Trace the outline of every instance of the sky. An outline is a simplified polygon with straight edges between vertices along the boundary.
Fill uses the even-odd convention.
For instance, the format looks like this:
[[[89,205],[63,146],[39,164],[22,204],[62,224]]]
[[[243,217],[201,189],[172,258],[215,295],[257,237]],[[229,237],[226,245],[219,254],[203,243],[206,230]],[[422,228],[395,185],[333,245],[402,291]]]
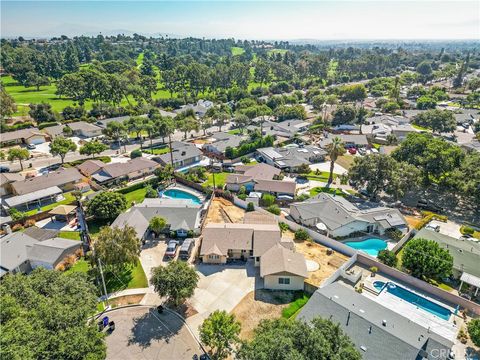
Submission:
[[[246,1],[97,1],[7,1],[1,0],[1,37],[49,37],[64,34],[68,36],[81,35],[111,34],[117,32],[135,32],[148,35],[161,33],[173,36],[190,36],[212,38],[220,38],[282,40],[309,39],[327,40],[358,39],[480,39],[480,1],[360,1]]]

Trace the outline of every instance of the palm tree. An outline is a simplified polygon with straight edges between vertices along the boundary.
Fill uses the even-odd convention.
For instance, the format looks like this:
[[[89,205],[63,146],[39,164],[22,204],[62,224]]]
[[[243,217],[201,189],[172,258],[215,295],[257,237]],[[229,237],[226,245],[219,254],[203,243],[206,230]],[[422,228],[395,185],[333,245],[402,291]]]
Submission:
[[[333,182],[333,173],[335,162],[338,158],[340,156],[344,154],[345,152],[344,144],[342,140],[338,137],[334,137],[331,143],[327,145],[327,152],[329,156],[330,160],[330,172],[327,187]]]

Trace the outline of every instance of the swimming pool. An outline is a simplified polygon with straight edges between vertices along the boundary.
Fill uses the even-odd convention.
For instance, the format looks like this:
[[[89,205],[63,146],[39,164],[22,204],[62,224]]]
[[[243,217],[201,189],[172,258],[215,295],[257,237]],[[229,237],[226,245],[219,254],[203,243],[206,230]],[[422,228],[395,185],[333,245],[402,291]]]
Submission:
[[[386,283],[381,281],[376,281],[372,284],[380,293],[385,289],[389,293],[402,299],[414,305],[418,308],[428,312],[440,318],[448,321],[451,315],[451,311],[444,307],[427,299],[408,290],[398,285],[391,282]]]
[[[169,189],[165,191],[164,190],[163,195],[169,198],[186,199],[190,200],[195,204],[200,204],[202,203],[200,199],[196,196],[188,192],[177,189]]]
[[[345,244],[353,248],[361,251],[375,257],[377,256],[379,251],[387,248],[387,244],[384,240],[376,238],[370,238],[360,241],[355,241],[345,242]]]

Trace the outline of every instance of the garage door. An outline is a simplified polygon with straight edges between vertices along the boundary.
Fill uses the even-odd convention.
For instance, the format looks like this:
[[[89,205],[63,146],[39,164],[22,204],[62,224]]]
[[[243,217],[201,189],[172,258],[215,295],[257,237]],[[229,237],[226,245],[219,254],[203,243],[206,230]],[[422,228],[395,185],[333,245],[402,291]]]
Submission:
[[[32,144],[36,145],[41,144],[45,142],[44,138],[38,137],[40,138],[33,138],[28,140],[29,145],[30,144]]]

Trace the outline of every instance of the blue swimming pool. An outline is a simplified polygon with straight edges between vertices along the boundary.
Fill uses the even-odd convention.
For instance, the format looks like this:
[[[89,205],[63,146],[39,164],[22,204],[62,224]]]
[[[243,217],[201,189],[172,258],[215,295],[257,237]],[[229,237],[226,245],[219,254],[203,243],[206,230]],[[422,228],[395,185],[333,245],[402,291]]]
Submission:
[[[355,241],[345,242],[345,244],[353,248],[361,251],[375,257],[377,256],[379,251],[387,248],[387,244],[384,240],[376,238],[370,238],[360,241]]]
[[[398,285],[391,282],[386,283],[381,281],[374,281],[373,286],[380,292],[384,291],[385,288],[388,293],[390,293],[414,305],[418,308],[428,312],[440,318],[448,321],[451,315],[451,311],[444,307],[427,299],[412,292]]]
[[[164,190],[163,195],[169,198],[186,199],[190,200],[195,204],[200,204],[202,203],[200,199],[196,196],[188,192],[177,189],[169,189],[165,191]]]

